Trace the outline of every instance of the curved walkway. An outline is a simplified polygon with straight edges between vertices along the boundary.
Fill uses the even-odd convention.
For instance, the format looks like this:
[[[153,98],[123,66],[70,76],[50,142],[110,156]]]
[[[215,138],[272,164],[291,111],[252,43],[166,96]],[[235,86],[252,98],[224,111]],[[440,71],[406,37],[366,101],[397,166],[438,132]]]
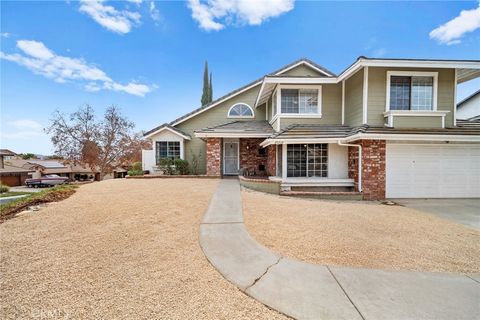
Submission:
[[[212,199],[200,228],[200,244],[207,258],[223,276],[247,294],[268,306],[291,317],[301,319],[477,319],[480,314],[480,274],[470,275],[443,273],[404,272],[316,265],[285,258],[260,245],[249,234],[244,225],[239,182],[235,179],[222,179]]]

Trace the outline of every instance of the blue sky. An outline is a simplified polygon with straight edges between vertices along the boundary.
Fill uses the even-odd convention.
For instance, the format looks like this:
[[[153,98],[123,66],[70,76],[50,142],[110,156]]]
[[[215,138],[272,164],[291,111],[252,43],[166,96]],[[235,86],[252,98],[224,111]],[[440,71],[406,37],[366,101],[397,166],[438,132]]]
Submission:
[[[215,98],[301,57],[307,57],[336,73],[340,73],[359,56],[458,59],[480,59],[480,9],[477,1],[453,2],[313,2],[286,0],[267,0],[260,2],[245,0],[206,2],[196,0],[160,2],[133,0],[129,2],[112,1],[96,2],[57,1],[1,1],[1,57],[0,61],[1,147],[15,151],[49,154],[53,151],[49,139],[40,129],[48,125],[52,112],[57,109],[69,114],[85,103],[92,105],[99,115],[111,104],[120,106],[124,114],[136,123],[136,130],[146,130],[173,119],[199,106],[204,60],[208,60],[212,72]],[[478,89],[480,84],[478,78],[458,88],[459,99]]]

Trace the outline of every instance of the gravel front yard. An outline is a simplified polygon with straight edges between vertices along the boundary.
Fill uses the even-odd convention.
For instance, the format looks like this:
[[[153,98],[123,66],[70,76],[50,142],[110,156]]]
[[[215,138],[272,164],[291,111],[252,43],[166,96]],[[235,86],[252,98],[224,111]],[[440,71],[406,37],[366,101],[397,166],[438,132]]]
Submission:
[[[177,179],[127,180],[120,179],[81,186],[73,196],[61,202],[50,204],[39,212],[21,215],[0,225],[0,296],[1,302],[0,319],[25,318],[62,318],[66,315],[72,318],[138,319],[142,318],[185,319],[272,319],[284,317],[243,294],[226,280],[208,263],[198,244],[199,224],[219,181],[203,179]]]
[[[286,256],[296,258],[310,263],[404,270],[480,273],[480,232],[416,210],[398,206],[387,206],[378,204],[297,199],[264,194],[243,189],[242,194],[246,227],[255,239],[271,249]]]

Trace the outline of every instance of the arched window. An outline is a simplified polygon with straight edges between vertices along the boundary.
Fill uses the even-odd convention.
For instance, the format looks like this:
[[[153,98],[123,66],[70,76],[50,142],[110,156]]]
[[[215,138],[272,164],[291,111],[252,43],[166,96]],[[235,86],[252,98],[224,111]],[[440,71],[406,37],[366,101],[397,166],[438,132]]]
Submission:
[[[239,117],[252,118],[254,117],[254,113],[252,108],[248,105],[244,103],[237,103],[230,108],[228,112],[228,117]]]

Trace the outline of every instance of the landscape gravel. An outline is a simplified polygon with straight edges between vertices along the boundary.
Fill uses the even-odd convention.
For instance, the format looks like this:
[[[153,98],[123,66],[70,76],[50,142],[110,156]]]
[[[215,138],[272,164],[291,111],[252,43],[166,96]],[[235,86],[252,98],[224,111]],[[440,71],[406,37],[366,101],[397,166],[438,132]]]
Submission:
[[[243,189],[242,194],[246,227],[252,236],[259,242],[282,255],[312,263],[327,265],[334,265],[401,270],[480,273],[480,232],[420,211],[400,206],[388,206],[373,202],[343,202],[285,197],[267,194]]]
[[[198,243],[199,225],[218,182],[214,179],[116,179],[81,186],[73,196],[60,202],[49,204],[39,211],[24,213],[0,225],[0,281],[1,319],[35,318],[42,319],[284,319],[285,317],[247,296],[223,278],[207,261]]]

